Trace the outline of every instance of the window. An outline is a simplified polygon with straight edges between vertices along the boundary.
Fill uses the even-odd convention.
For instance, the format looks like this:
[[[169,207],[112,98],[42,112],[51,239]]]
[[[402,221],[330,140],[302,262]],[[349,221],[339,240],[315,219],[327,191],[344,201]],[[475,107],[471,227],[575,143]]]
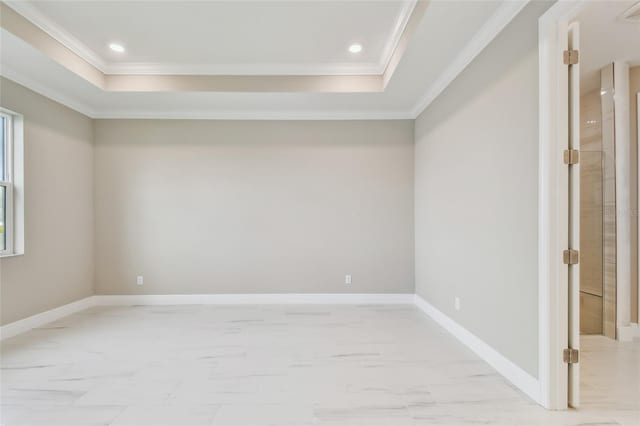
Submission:
[[[13,212],[14,214],[13,197],[14,193],[13,176],[13,117],[6,113],[0,111],[0,126],[1,130],[0,135],[0,255],[13,254],[14,250],[13,239],[14,241]]]
[[[23,116],[0,107],[0,257],[24,254],[24,169],[23,134],[24,120]]]

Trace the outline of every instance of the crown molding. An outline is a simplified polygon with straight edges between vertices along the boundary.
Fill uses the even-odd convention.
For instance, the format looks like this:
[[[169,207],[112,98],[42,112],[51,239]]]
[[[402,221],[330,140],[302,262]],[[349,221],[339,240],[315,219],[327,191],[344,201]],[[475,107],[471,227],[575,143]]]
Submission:
[[[96,113],[94,109],[87,105],[57,91],[30,78],[8,66],[6,64],[0,63],[0,76],[4,77],[17,83],[35,92],[69,108],[91,118],[95,116]]]
[[[0,74],[38,93],[92,118],[101,119],[196,119],[227,120],[384,120],[415,119],[429,106],[470,63],[504,28],[531,0],[505,1],[459,53],[454,60],[409,111],[403,109],[382,111],[344,110],[340,111],[314,110],[305,111],[295,110],[282,110],[278,111],[258,110],[245,111],[235,110],[188,110],[184,111],[166,110],[102,110],[93,108],[31,79],[25,77],[4,64],[0,68]],[[411,14],[417,2],[412,2]]]
[[[305,111],[295,110],[268,111],[264,110],[239,110],[198,110],[182,111],[160,110],[156,111],[144,110],[105,110],[96,112],[91,118],[100,119],[155,119],[178,120],[254,120],[259,121],[268,120],[272,121],[299,120],[307,120],[311,121],[320,120],[400,120],[412,120],[411,111],[348,111],[314,110]]]
[[[461,51],[434,83],[429,87],[425,93],[416,103],[412,109],[412,114],[413,118],[417,118],[449,85],[471,62],[474,58],[484,50],[493,40],[517,15],[531,0],[522,0],[520,1],[505,1],[496,11],[474,35],[466,46]]]
[[[384,111],[344,110],[340,111],[330,110],[277,110],[273,111],[261,110],[178,110],[125,110],[121,109],[113,110],[98,110],[65,95],[25,76],[4,64],[0,64],[0,75],[60,104],[93,119],[156,119],[179,120],[272,120],[276,121],[297,120],[409,120],[414,118],[411,111],[400,111],[388,110]]]
[[[98,55],[92,50],[57,24],[40,12],[38,8],[34,6],[28,1],[22,1],[13,0],[9,1],[3,1],[6,5],[42,30],[84,60],[102,72],[107,68],[107,63]]]
[[[389,65],[394,54],[401,40],[413,13],[415,10],[419,0],[404,0],[403,5],[397,16],[396,22],[384,48],[378,65],[378,74],[383,74]]]
[[[236,75],[240,76],[257,75],[280,75],[284,76],[293,75],[382,75],[386,69],[410,19],[418,0],[403,0],[394,24],[377,63],[335,63],[299,64],[200,64],[109,62],[98,54],[44,14],[35,6],[27,1],[5,0],[5,4],[77,55],[86,61],[104,74],[126,75]]]
[[[105,75],[183,75],[230,76],[342,76],[365,75],[380,75],[383,68],[377,63],[367,63],[351,64],[347,63],[319,64],[179,64],[157,63],[127,63],[117,64],[108,64],[104,70]]]
[[[616,18],[617,22],[630,23],[640,23],[640,2],[633,5],[627,9]]]

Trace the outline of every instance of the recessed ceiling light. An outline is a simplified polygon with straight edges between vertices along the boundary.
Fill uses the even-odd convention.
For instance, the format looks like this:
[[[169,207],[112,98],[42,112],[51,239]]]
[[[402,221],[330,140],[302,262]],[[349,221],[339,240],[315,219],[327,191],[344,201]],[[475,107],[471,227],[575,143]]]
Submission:
[[[121,44],[115,43],[110,43],[109,46],[110,49],[114,51],[119,53],[123,53],[125,50],[125,49]]]
[[[359,53],[361,52],[363,48],[361,44],[357,43],[356,43],[349,45],[349,51],[352,53]]]

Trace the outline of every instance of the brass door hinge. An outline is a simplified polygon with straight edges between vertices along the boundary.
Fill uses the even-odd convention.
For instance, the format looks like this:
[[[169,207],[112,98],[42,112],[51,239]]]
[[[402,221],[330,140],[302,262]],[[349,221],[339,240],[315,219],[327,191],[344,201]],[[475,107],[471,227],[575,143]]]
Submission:
[[[563,61],[565,65],[571,65],[578,64],[579,62],[579,50],[569,49],[563,52]]]
[[[569,249],[570,250],[564,250],[563,253],[563,263],[568,265],[577,264],[579,263],[579,253],[577,250],[573,250]]]
[[[568,364],[572,364],[580,362],[579,361],[579,352],[577,349],[567,348],[563,350],[563,362]]]
[[[579,151],[571,149],[572,150],[565,150],[563,154],[563,156],[564,164],[569,165],[571,165],[578,164],[580,155]]]

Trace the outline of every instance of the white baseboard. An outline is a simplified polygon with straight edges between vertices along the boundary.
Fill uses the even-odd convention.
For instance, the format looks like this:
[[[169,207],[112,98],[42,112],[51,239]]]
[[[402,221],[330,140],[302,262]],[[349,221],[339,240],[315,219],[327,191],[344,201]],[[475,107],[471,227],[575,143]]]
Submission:
[[[96,305],[106,306],[147,305],[170,305],[205,304],[210,305],[305,304],[415,304],[423,311],[521,390],[535,401],[540,403],[541,391],[539,381],[523,370],[476,336],[420,297],[413,294],[195,294],[193,295],[95,295],[0,327],[0,338],[3,340]],[[630,333],[638,333],[639,327],[628,327]]]
[[[230,305],[236,304],[240,305],[249,304],[413,304],[414,294],[193,294],[190,295],[94,295],[96,305],[183,305],[187,304]]]
[[[630,341],[634,339],[640,339],[640,326],[636,323],[631,323],[630,325],[618,328],[617,333],[618,340],[622,342],[626,342]]]
[[[482,359],[494,368],[494,369],[536,402],[541,404],[541,388],[539,380],[535,378],[501,354],[482,340],[419,296],[415,294],[415,304],[430,317],[455,337],[469,348]]]
[[[52,309],[0,327],[0,341],[17,335],[46,324],[88,308],[95,305],[94,297],[92,296]]]
[[[95,295],[0,327],[0,339],[3,340],[96,305],[104,306],[149,305],[183,305],[192,304],[225,305],[276,304],[413,304],[414,294],[194,294],[192,295]]]

